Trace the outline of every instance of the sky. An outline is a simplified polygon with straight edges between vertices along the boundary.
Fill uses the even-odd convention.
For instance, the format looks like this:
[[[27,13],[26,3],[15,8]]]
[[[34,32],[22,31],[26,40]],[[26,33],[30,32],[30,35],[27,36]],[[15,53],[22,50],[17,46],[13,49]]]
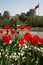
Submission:
[[[38,15],[43,16],[43,0],[0,0],[0,14],[1,12],[3,16],[4,11],[9,11],[11,16],[13,16],[17,14],[20,14],[24,12],[25,13],[27,13],[28,10],[29,12],[29,10],[34,8],[37,4],[39,4],[39,8],[37,8],[36,13]]]

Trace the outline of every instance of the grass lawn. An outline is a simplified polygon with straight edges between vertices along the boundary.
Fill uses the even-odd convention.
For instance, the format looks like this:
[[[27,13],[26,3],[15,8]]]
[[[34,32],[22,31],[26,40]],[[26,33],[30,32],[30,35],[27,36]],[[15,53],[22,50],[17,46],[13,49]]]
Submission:
[[[42,30],[43,32],[43,27],[32,27],[31,31],[32,30]]]

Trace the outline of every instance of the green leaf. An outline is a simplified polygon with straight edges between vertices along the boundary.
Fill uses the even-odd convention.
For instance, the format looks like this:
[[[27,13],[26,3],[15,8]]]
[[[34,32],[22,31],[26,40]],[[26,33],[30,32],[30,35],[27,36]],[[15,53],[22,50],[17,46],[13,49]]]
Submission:
[[[29,54],[27,53],[26,65],[31,65],[31,58]]]

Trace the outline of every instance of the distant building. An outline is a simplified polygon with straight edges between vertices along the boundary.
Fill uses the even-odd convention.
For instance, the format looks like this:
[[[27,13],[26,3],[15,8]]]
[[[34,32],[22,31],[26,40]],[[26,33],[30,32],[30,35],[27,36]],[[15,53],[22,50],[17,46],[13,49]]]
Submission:
[[[30,9],[26,14],[28,16],[36,17],[36,11],[34,9]]]
[[[29,11],[25,14],[28,16],[30,16],[30,12]]]

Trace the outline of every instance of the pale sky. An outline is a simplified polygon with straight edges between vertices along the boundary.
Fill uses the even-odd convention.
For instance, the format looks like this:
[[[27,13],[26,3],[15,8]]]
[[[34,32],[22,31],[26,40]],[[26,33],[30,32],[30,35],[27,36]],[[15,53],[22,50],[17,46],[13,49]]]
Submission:
[[[7,10],[8,11],[10,12],[11,16],[18,14],[20,14],[24,12],[25,14],[28,10],[29,12],[29,9],[33,8],[38,4],[39,4],[39,8],[36,10],[37,14],[43,16],[43,0],[0,0],[0,11],[3,15],[3,12]]]

